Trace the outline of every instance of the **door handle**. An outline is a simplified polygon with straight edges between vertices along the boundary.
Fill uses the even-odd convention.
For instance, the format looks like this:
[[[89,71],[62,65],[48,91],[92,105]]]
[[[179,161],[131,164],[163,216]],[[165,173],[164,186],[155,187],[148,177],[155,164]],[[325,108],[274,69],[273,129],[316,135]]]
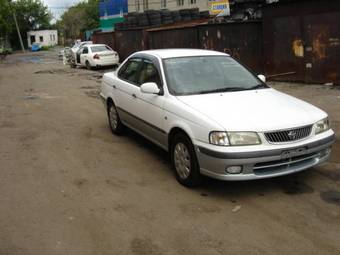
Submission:
[[[116,85],[111,86],[115,89],[116,89]]]
[[[134,98],[137,98],[136,94],[132,94],[133,99]]]

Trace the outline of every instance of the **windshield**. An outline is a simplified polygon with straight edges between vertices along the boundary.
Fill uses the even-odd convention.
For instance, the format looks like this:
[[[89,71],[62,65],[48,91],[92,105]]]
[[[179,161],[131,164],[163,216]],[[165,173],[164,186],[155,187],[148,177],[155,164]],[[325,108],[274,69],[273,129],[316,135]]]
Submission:
[[[170,92],[175,95],[186,95],[235,91],[263,88],[267,88],[268,87],[244,67],[232,58],[224,56],[200,56],[198,57],[185,57],[165,59],[164,64],[168,87]]]
[[[93,53],[98,52],[107,51],[111,51],[111,49],[109,47],[105,46],[95,46],[91,47],[91,49]]]

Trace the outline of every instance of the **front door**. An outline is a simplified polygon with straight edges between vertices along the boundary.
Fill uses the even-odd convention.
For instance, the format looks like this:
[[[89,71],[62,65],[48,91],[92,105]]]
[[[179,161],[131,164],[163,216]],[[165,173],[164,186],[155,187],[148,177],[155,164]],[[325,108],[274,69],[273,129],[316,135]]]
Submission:
[[[137,96],[140,92],[138,81],[139,72],[142,65],[142,59],[138,58],[132,58],[127,61],[119,70],[117,75],[119,79],[118,80],[117,84],[113,87],[115,96],[115,103],[120,117],[123,123],[135,129],[138,127],[139,119],[138,115],[140,106],[140,100]]]
[[[141,93],[143,92],[139,91],[138,96],[140,100],[140,107],[138,110],[138,115],[144,122],[143,128],[146,135],[153,141],[166,149],[167,140],[167,136],[164,130],[164,113],[163,109],[164,101],[164,97],[161,92],[160,95]],[[157,63],[158,60],[154,59],[153,60],[144,58],[142,67],[140,73],[139,77],[138,84],[142,85],[144,83],[151,82],[156,83],[162,92],[163,88],[159,69]]]
[[[86,64],[87,57],[89,52],[88,47],[84,47],[80,55],[80,64],[83,66],[87,65]]]

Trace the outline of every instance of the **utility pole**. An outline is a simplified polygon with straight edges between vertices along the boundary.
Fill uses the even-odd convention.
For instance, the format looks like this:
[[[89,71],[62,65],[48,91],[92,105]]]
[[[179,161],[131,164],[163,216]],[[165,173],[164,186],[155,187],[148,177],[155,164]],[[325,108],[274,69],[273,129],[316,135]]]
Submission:
[[[23,43],[20,31],[17,21],[17,20],[14,8],[12,4],[11,5],[11,0],[9,0],[9,4],[12,10],[13,17],[16,27],[17,31],[21,46],[23,53],[25,53],[25,49]]]

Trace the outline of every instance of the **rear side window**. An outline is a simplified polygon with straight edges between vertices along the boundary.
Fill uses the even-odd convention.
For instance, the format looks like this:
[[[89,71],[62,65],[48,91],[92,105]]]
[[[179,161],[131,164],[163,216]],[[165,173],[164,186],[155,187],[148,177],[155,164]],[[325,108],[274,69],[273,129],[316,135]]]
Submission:
[[[120,70],[118,74],[118,76],[119,78],[127,81],[132,83],[136,85],[138,84],[138,80],[140,68],[142,64],[142,60],[140,59],[134,58],[136,59],[132,59],[128,60]]]
[[[141,84],[149,82],[153,82],[157,84],[159,86],[157,87],[161,87],[161,82],[159,74],[157,69],[152,62],[148,60],[144,60],[143,66],[142,66],[138,83]]]
[[[82,53],[85,54],[89,53],[88,52],[88,48],[86,47],[84,48]]]

